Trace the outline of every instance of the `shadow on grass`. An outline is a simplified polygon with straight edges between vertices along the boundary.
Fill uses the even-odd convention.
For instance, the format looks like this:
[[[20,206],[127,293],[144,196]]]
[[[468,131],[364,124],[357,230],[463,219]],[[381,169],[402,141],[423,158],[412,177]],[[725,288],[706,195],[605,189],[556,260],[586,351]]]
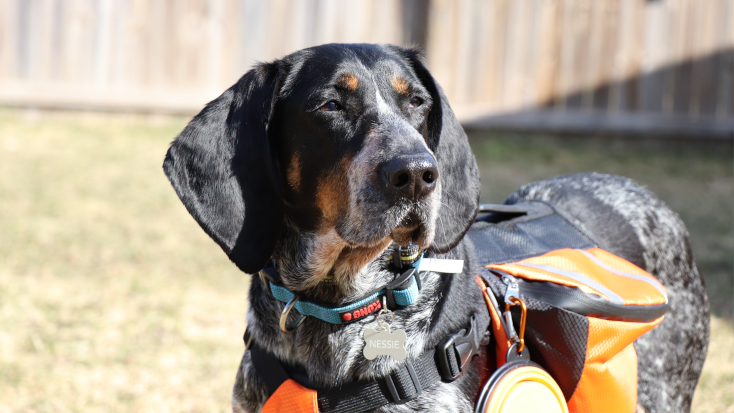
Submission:
[[[670,140],[567,136],[553,136],[501,133],[482,131],[467,131],[480,168],[482,183],[482,201],[500,203],[511,193],[524,184],[560,175],[593,171],[627,176],[651,190],[679,214],[690,232],[692,245],[699,269],[705,280],[713,314],[734,321],[734,143],[730,140]]]

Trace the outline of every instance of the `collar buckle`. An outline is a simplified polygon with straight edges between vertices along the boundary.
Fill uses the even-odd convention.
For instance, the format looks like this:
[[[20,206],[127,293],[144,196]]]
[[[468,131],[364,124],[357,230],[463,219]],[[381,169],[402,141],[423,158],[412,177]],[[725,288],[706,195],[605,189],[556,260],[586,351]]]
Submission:
[[[387,299],[387,306],[389,310],[397,310],[406,306],[397,303],[394,294],[394,290],[404,290],[410,287],[414,275],[417,284],[418,290],[421,291],[421,282],[419,273],[415,267],[411,267],[388,284],[385,288],[385,296]]]

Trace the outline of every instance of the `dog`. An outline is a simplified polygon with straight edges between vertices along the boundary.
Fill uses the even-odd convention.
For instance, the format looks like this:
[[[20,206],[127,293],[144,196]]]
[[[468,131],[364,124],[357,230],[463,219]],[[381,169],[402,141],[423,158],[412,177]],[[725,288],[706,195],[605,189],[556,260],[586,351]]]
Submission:
[[[356,44],[328,44],[301,50],[270,63],[260,63],[195,116],[170,146],[163,168],[183,204],[203,229],[244,273],[256,274],[272,260],[284,287],[303,298],[334,305],[350,302],[389,283],[396,276],[390,265],[391,246],[413,244],[433,257],[464,260],[463,276],[428,272],[422,275],[422,289],[415,303],[395,313],[392,327],[407,332],[407,359],[416,359],[450,333],[466,327],[466,320],[487,307],[473,277],[482,265],[474,256],[474,245],[464,236],[476,218],[480,192],[478,168],[464,132],[439,85],[430,74],[419,50],[388,45]],[[524,186],[505,200],[506,205],[532,200],[545,201],[564,211],[575,224],[594,234],[602,247],[650,272],[667,288],[671,306],[662,324],[634,342],[638,357],[638,412],[688,412],[704,361],[708,342],[709,312],[704,285],[695,264],[682,220],[651,193],[626,178],[592,173],[560,177]],[[368,360],[362,355],[364,330],[375,325],[374,316],[346,324],[331,324],[309,316],[293,333],[283,334],[278,323],[285,304],[275,299],[262,279],[253,274],[249,296],[248,333],[257,345],[284,365],[304,373],[311,384],[321,388],[338,388],[352,383],[386,376],[402,363],[389,356]],[[461,377],[450,383],[439,381],[405,404],[389,404],[373,410],[381,412],[435,411],[457,412],[472,411],[483,374],[480,367],[488,354],[482,353]],[[251,350],[244,351],[231,398],[234,412],[259,412],[270,392],[253,365]]]

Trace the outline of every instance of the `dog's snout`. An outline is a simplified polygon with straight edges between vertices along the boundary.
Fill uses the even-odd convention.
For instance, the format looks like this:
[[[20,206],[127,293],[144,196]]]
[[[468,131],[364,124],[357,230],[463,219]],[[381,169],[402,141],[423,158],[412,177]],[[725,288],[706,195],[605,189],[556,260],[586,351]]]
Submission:
[[[437,165],[434,157],[427,153],[415,155],[405,155],[397,157],[385,163],[382,167],[389,188],[401,196],[413,201],[417,201],[425,197],[433,191],[439,177]]]

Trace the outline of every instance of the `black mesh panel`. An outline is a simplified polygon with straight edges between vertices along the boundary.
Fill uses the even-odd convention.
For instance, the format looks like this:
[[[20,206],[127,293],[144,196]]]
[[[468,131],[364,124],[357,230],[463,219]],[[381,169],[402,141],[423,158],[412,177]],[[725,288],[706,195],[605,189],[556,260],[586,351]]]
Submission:
[[[527,206],[528,214],[511,219],[495,223],[479,220],[470,229],[467,235],[474,244],[477,257],[480,263],[484,265],[511,262],[534,256],[538,256],[553,250],[564,248],[574,248],[585,249],[597,246],[593,242],[565,219],[544,203],[536,202],[529,202],[518,206]]]
[[[584,316],[526,298],[528,310],[525,338],[531,359],[543,367],[557,382],[567,400],[573,395],[584,368],[587,345],[588,331],[588,319]],[[520,321],[519,311],[513,311],[513,318],[517,327]]]

